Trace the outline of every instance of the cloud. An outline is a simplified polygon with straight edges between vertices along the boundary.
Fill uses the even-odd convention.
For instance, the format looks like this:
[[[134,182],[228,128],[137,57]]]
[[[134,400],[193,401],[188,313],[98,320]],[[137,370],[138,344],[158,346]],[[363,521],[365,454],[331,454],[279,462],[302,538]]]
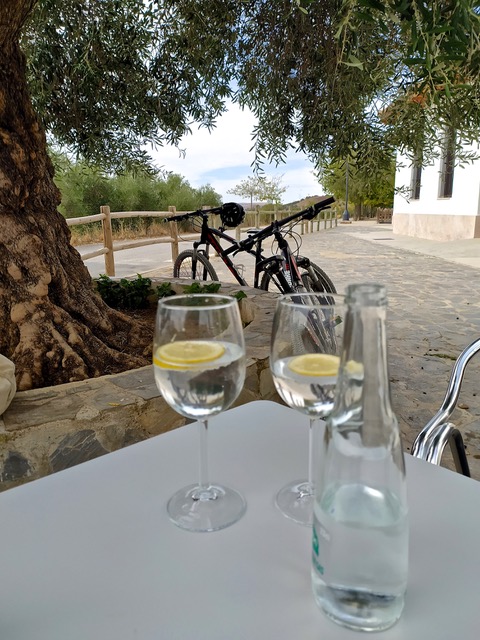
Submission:
[[[254,115],[248,110],[242,110],[236,105],[230,104],[228,110],[218,119],[216,128],[210,132],[205,128],[192,129],[192,134],[185,136],[180,143],[181,154],[175,147],[167,146],[151,153],[155,162],[166,170],[180,174],[186,178],[194,188],[209,184],[222,196],[224,201],[232,200],[232,195],[227,192],[252,173],[251,165],[254,159],[252,132],[256,123]],[[282,175],[282,185],[289,187],[282,197],[283,202],[290,202],[311,195],[317,195],[323,192],[313,174],[314,167],[304,154],[289,150],[285,164],[264,166],[267,177]]]

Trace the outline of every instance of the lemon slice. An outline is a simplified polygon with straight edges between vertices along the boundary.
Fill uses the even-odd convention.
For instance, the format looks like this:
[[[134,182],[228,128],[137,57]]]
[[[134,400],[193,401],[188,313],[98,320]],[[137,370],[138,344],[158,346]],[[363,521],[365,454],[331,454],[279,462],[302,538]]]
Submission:
[[[181,369],[188,368],[192,365],[207,363],[215,360],[222,356],[225,351],[225,347],[221,344],[216,342],[188,340],[172,342],[161,346],[156,350],[153,359],[154,364],[163,368],[176,368]]]
[[[304,354],[293,358],[288,365],[291,370],[298,374],[306,376],[314,376],[331,377],[337,375],[340,361],[339,357],[334,355],[318,353],[311,354]]]
[[[354,360],[348,360],[345,366],[347,373],[351,375],[352,376],[362,376],[363,374],[364,368],[362,363]]]

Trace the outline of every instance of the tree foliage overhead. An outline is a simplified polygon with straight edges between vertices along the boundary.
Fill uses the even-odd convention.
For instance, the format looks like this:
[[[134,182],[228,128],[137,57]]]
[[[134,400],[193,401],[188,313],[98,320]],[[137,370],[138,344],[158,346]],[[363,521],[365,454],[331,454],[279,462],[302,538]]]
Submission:
[[[458,139],[460,155],[462,142],[478,141],[480,125],[480,2],[475,0],[390,0],[383,2],[376,0],[346,0],[343,6],[348,7],[342,23],[342,36],[346,41],[367,23],[372,24],[377,32],[386,33],[392,24],[396,25],[400,47],[398,58],[390,83],[381,94],[380,119],[386,126],[386,140],[417,159],[420,147],[425,160],[431,155],[439,139],[439,130],[451,127],[462,133]],[[363,64],[360,51],[360,69]]]
[[[395,146],[414,153],[420,143],[433,144],[445,123],[451,123],[469,140],[477,138],[480,125],[480,2],[476,0],[218,0],[44,0],[39,2],[23,38],[28,55],[31,86],[37,109],[51,135],[86,158],[110,167],[147,161],[143,144],[177,143],[195,120],[211,128],[229,96],[252,109],[259,121],[253,133],[258,165],[264,158],[281,160],[290,144],[305,151],[315,161],[324,156],[345,158],[351,150],[368,165],[383,166]]]
[[[228,12],[215,11],[201,17],[199,2],[144,0],[40,0],[25,31],[22,44],[27,53],[30,84],[36,109],[53,138],[86,159],[111,169],[143,165],[149,161],[143,145],[177,144],[193,122],[201,122],[209,128],[224,108],[223,99],[231,94],[229,83],[232,76],[232,66],[229,60],[229,39],[233,41],[233,27]]]
[[[371,178],[362,165],[357,163],[354,158],[350,158],[348,162],[337,159],[324,164],[320,169],[319,179],[326,192],[332,194],[339,200],[344,200],[346,196],[347,177],[346,173],[348,169],[348,191],[349,201],[357,207],[364,205],[375,207],[389,208],[393,206],[395,186],[395,160],[393,156],[388,164],[377,173],[375,180],[371,180]]]

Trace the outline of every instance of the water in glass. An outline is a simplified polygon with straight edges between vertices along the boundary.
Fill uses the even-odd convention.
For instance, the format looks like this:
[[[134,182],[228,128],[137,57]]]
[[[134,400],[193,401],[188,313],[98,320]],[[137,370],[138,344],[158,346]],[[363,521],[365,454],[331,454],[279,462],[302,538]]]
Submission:
[[[337,376],[309,376],[294,372],[289,366],[294,357],[288,357],[273,361],[273,374],[277,391],[282,398],[290,407],[298,409],[307,414],[316,417],[328,415],[333,407],[335,389]]]
[[[217,414],[230,406],[240,393],[243,384],[244,354],[243,350],[238,344],[218,341],[218,345],[222,348],[224,354],[212,362],[202,363],[191,365],[187,368],[168,368],[154,363],[154,372],[156,383],[161,390],[164,398],[178,413],[187,417],[200,419]]]

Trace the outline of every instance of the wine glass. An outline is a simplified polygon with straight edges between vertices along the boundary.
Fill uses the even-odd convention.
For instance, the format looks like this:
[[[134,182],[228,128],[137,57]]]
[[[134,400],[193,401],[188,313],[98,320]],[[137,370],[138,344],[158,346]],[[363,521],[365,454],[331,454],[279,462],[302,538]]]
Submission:
[[[210,483],[208,475],[207,441],[208,427],[208,418],[218,414],[233,403],[241,391],[245,377],[245,347],[242,323],[236,299],[228,296],[194,294],[169,297],[159,301],[156,318],[153,353],[154,372],[156,384],[166,402],[181,415],[199,421],[200,452],[199,461],[199,481],[176,492],[169,500],[167,508],[170,519],[181,528],[195,532],[215,531],[229,526],[239,520],[247,506],[242,495],[234,489]]]
[[[289,406],[309,416],[309,434],[308,475],[306,480],[291,482],[280,490],[276,497],[276,504],[283,514],[300,524],[311,525],[313,521],[313,506],[314,490],[313,479],[315,426],[319,419],[327,417],[333,407],[343,329],[343,297],[336,294],[315,292],[288,294],[279,298],[275,313],[272,331],[270,357],[270,367],[277,392]]]

